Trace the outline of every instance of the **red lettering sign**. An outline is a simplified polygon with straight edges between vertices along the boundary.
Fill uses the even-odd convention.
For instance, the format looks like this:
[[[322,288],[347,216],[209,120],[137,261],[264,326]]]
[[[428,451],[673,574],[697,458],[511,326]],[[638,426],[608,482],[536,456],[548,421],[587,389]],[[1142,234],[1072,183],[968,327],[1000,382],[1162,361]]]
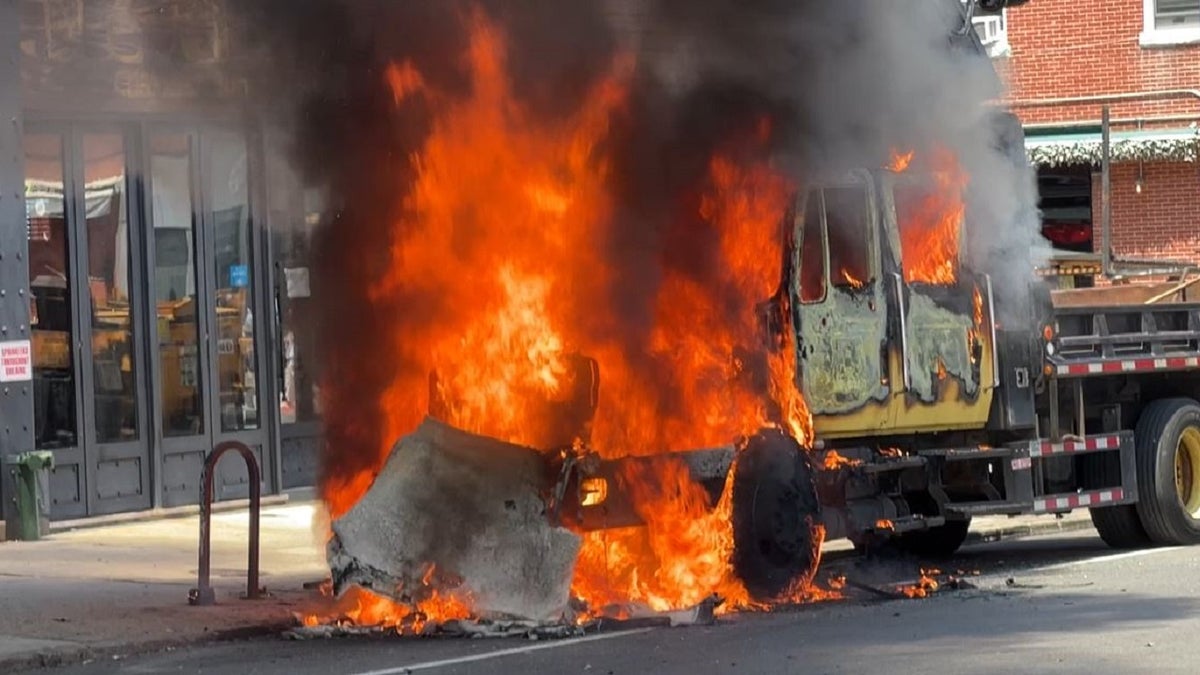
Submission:
[[[29,340],[0,342],[0,382],[9,382],[28,381],[32,379],[32,373],[31,344]]]

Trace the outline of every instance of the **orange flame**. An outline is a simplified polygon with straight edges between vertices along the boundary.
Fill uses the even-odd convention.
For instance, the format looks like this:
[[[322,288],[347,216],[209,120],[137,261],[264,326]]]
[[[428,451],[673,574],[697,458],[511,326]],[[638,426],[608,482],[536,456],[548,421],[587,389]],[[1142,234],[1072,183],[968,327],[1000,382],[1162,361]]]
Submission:
[[[728,480],[724,491],[715,509],[710,509],[708,493],[692,480],[687,465],[678,459],[664,457],[653,460],[651,470],[643,474],[622,476],[639,516],[647,523],[645,527],[588,532],[577,563],[572,592],[594,609],[613,604],[640,603],[659,611],[697,604],[715,592],[724,598],[724,610],[749,605],[749,596],[743,584],[733,576],[730,560],[733,544],[731,509],[732,480]]]
[[[934,569],[926,570],[922,568],[918,581],[914,584],[898,587],[897,591],[910,599],[925,598],[939,589],[940,585],[934,576],[941,574],[940,570]]]
[[[983,324],[983,302],[981,293],[979,287],[975,286],[973,293],[973,326],[967,332],[967,352],[972,363],[973,364],[977,363],[978,359],[975,348],[979,340]]]
[[[906,171],[915,156],[915,151],[901,152],[893,148],[891,160],[888,166],[891,171],[899,173]]]
[[[368,626],[394,630],[403,634],[421,634],[427,625],[471,617],[470,601],[451,594],[444,594],[435,589],[431,591],[428,598],[413,605],[404,604],[354,585],[336,599],[330,598],[326,607],[300,615],[300,622],[305,626],[340,624]]]
[[[479,11],[468,18],[467,93],[440,91],[409,62],[393,64],[384,75],[397,106],[421,105],[429,110],[430,134],[397,173],[411,178],[397,184],[403,195],[390,244],[391,265],[368,293],[380,311],[418,312],[423,328],[392,336],[395,360],[409,366],[394,375],[379,405],[386,422],[375,467],[357,474],[331,476],[322,487],[332,518],[347,512],[369,488],[394,439],[414,428],[435,400],[440,418],[464,430],[541,448],[581,443],[578,435],[564,437],[554,409],[573,397],[571,355],[584,353],[598,361],[604,388],[590,429],[569,431],[589,434],[589,445],[607,457],[722,445],[765,426],[781,425],[807,446],[812,438],[812,419],[796,387],[796,349],[788,330],[767,359],[765,379],[735,353],[761,347],[755,305],[776,290],[782,249],[780,224],[795,186],[764,157],[772,126],[765,118],[710,159],[697,199],[681,205],[688,234],[714,241],[720,264],[707,275],[666,267],[652,304],[654,317],[641,355],[613,337],[618,318],[605,313],[618,280],[602,256],[609,248],[614,207],[606,145],[610,119],[624,109],[632,62],[619,57],[572,115],[543,120],[516,98],[507,70],[504,33]],[[642,475],[623,477],[645,526],[636,532],[614,531],[585,534],[572,591],[595,607],[612,602],[642,602],[654,608],[686,607],[718,591],[731,607],[748,603],[747,592],[731,573],[730,483],[715,506],[678,461],[662,460]],[[469,600],[445,595],[406,610],[363,590],[342,614],[360,623],[405,621],[415,611],[426,617],[452,617],[470,609]],[[647,367],[672,384],[668,393],[647,385]]]
[[[840,276],[850,285],[852,289],[858,290],[863,288],[866,283],[854,277],[849,270],[843,268],[840,272]]]
[[[902,264],[906,282],[949,285],[956,282],[963,216],[965,212],[964,193],[966,186],[966,177],[953,154],[946,150],[939,148],[929,154],[930,171],[929,184],[898,182],[896,188],[896,213],[902,248]],[[914,153],[909,153],[905,162],[893,160],[893,166],[902,166],[896,171],[906,171]]]
[[[838,453],[834,450],[827,451],[823,460],[823,467],[827,470],[836,470],[841,468],[845,468],[859,466],[863,464],[862,460],[846,458]]]

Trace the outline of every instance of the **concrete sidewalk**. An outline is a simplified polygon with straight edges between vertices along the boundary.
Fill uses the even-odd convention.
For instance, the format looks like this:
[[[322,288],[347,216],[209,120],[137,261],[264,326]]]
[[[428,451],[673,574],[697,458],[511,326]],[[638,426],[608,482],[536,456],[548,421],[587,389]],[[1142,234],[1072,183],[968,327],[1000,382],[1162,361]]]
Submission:
[[[245,510],[213,515],[213,582],[219,601],[215,607],[188,606],[187,591],[196,585],[198,520],[195,516],[134,522],[54,533],[44,541],[0,543],[0,672],[164,649],[201,641],[233,638],[281,631],[294,623],[292,614],[314,601],[314,594],[302,585],[326,578],[322,531],[314,532],[315,503],[265,507],[261,519],[261,582],[272,596],[248,602],[237,597],[245,588],[247,521]],[[972,525],[972,540],[989,540],[1092,527],[1085,509],[1059,519],[1053,517],[979,518]],[[830,551],[850,548],[846,541],[828,543]]]
[[[302,585],[328,576],[321,540],[313,534],[313,503],[263,508],[261,518],[260,583],[271,594],[267,599],[248,601],[237,597],[246,589],[248,519],[245,510],[214,514],[212,524],[212,583],[217,594],[217,606],[191,607],[186,600],[197,579],[198,517],[178,517],[57,532],[39,542],[0,542],[0,672],[150,650],[199,641],[282,629],[293,623],[292,613],[312,601],[313,594]]]

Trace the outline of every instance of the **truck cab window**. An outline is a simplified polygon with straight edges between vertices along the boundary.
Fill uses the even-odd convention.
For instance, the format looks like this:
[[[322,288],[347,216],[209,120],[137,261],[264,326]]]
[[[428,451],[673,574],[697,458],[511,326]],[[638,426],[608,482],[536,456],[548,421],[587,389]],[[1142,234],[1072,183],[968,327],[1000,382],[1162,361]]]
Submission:
[[[868,195],[865,189],[859,186],[828,188],[824,190],[827,231],[829,243],[830,276],[833,287],[857,291],[874,279],[870,263],[870,245],[871,239]]]
[[[817,303],[825,298],[825,240],[822,219],[823,199],[821,190],[815,190],[810,192],[806,200],[805,212],[800,241],[800,284],[799,295],[801,303]]]
[[[960,226],[963,215],[961,195],[932,183],[911,181],[897,184],[894,189],[895,213],[900,242],[904,280],[909,283],[948,284],[956,280],[959,264]]]

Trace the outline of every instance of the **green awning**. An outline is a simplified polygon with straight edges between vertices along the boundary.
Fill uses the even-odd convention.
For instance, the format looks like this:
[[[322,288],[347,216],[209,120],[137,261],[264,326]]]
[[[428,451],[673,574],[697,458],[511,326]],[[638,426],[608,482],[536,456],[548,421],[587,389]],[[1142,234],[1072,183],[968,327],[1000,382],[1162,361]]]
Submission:
[[[1200,160],[1200,128],[1115,131],[1110,134],[1110,157],[1113,162],[1146,161],[1195,162]],[[1075,164],[1100,164],[1102,153],[1100,130],[1090,130],[1085,132],[1039,134],[1035,131],[1027,131],[1025,145],[1030,162],[1036,165],[1050,167]]]

